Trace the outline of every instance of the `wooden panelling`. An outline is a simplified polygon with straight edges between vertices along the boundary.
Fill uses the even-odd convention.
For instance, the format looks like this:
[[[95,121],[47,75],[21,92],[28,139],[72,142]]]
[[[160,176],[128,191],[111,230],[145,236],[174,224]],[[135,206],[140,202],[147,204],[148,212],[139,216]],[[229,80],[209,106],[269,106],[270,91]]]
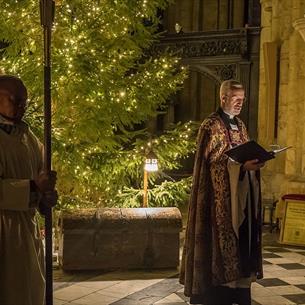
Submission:
[[[175,3],[170,6],[165,13],[164,18],[164,28],[170,33],[175,33],[175,24],[178,23],[182,26],[184,32],[192,32],[216,30],[220,30],[245,27],[245,23],[250,26],[258,26],[260,22],[260,9],[259,0],[176,0]]]

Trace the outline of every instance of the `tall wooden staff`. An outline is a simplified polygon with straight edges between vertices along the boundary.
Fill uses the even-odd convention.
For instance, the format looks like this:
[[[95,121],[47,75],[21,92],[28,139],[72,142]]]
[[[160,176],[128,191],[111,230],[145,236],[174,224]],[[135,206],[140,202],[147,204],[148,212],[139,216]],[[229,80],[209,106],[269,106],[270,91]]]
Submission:
[[[53,20],[54,20],[55,4],[53,0],[40,0],[40,9],[41,23],[44,33],[44,171],[48,173],[51,171],[51,36]],[[53,305],[53,269],[52,271],[53,263],[52,238],[52,208],[46,208],[45,219],[45,254],[46,276],[46,305]]]

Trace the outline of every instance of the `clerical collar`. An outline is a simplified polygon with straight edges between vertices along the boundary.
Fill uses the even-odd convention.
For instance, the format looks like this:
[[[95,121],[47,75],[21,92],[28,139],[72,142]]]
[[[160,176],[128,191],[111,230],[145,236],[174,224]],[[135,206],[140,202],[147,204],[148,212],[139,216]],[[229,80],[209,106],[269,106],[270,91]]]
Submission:
[[[230,114],[222,109],[222,110],[224,113],[225,114],[230,118],[228,119],[234,119],[235,116],[231,114]]]
[[[228,129],[238,130],[238,126],[236,117],[234,115],[233,118],[229,118],[233,115],[231,115],[223,111],[223,110],[220,106],[217,111],[217,112],[220,116],[225,125]]]

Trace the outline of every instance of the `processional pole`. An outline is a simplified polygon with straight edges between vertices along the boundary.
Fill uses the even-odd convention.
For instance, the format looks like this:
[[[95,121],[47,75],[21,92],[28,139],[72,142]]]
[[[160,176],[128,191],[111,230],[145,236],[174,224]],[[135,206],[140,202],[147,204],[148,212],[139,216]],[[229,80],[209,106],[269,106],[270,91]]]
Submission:
[[[55,4],[53,0],[40,0],[40,10],[41,24],[43,28],[44,38],[44,171],[48,173],[51,171],[51,35],[55,9]],[[46,280],[46,305],[53,305],[53,262],[52,239],[52,208],[46,208],[45,215],[45,260],[46,274],[45,272]]]

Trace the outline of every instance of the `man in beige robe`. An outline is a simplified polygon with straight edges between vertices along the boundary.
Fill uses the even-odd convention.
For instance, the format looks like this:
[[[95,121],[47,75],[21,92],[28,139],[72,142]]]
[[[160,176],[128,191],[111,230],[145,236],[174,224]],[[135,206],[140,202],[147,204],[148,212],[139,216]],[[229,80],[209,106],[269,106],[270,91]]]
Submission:
[[[228,158],[225,152],[232,147],[243,143],[249,140],[245,126],[238,116],[245,100],[245,92],[243,86],[238,82],[231,79],[222,83],[220,90],[220,108],[205,119],[200,128],[197,140],[197,149],[194,168],[185,244],[181,266],[180,281],[185,287],[184,293],[191,298],[191,304],[218,305],[229,305],[233,304],[250,305],[251,301],[250,289],[251,281],[262,277],[261,228],[260,188],[259,177],[259,169],[264,165],[256,160],[250,160],[242,164],[237,163]]]
[[[42,156],[42,145],[30,130],[26,123],[22,121],[26,106],[27,96],[27,91],[21,80],[13,76],[0,75],[0,305],[44,305],[45,299],[44,254],[41,237],[35,215],[38,208],[55,205],[57,194],[55,190],[56,173],[52,172],[48,175],[42,172],[43,163]]]

